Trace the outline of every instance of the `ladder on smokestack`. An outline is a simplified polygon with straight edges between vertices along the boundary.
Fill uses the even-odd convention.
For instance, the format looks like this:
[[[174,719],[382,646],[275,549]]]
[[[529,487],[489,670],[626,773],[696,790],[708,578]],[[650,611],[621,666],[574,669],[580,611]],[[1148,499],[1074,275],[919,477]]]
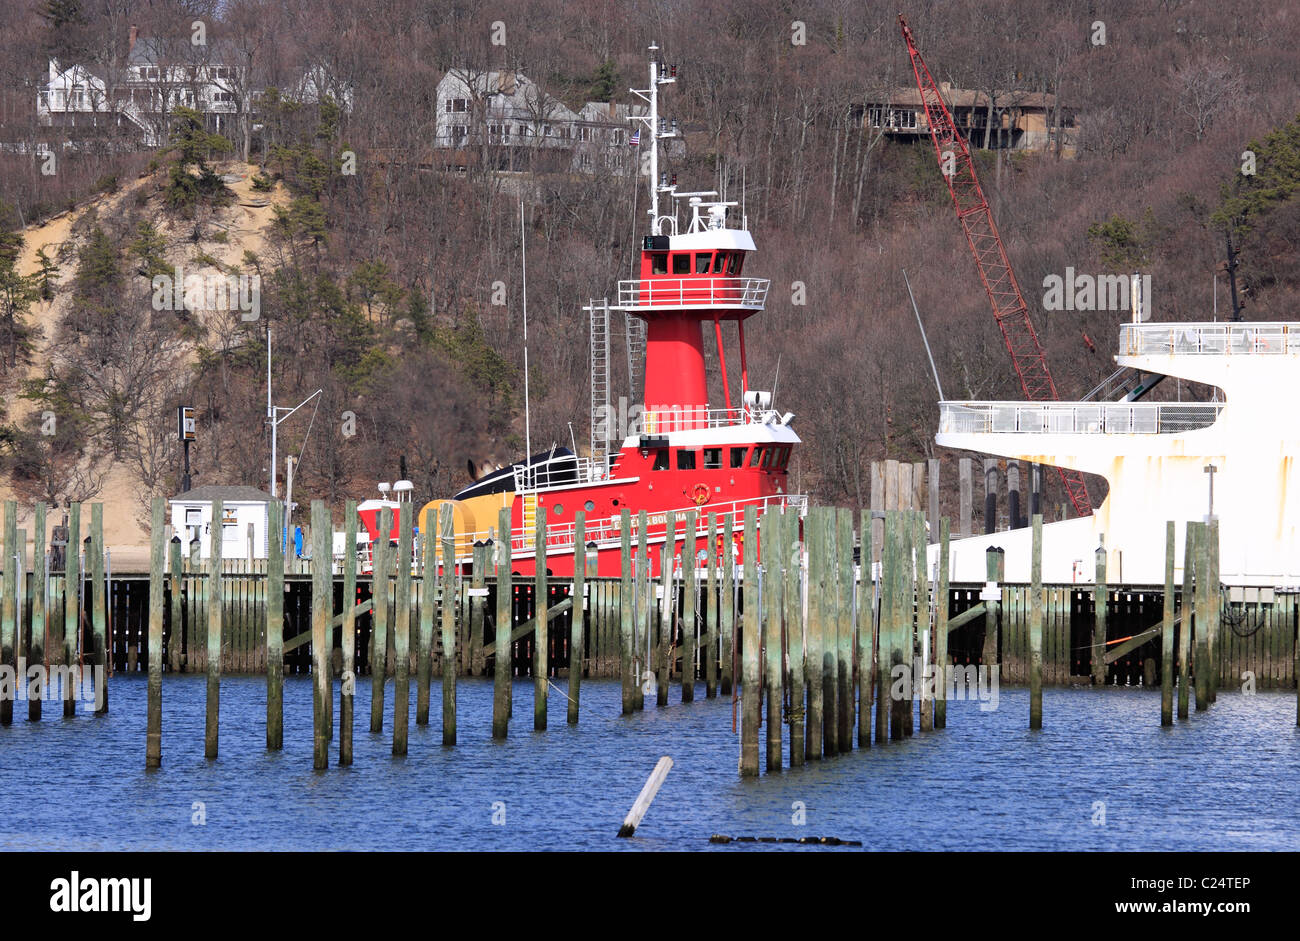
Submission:
[[[1025,302],[987,201],[978,181],[970,152],[916,45],[910,28],[900,13],[899,22],[906,43],[933,144],[962,227],[1025,396],[1031,401],[1057,401],[1059,397]],[[1057,467],[1067,493],[1078,516],[1091,515],[1092,510],[1084,478],[1079,471]]]

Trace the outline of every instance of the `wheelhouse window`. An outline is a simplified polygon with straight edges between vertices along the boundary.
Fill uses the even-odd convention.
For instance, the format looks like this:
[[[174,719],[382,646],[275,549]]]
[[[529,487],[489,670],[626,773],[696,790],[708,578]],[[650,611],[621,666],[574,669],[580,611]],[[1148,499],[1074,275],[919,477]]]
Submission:
[[[730,451],[730,464],[731,468],[740,468],[744,466],[745,456],[748,450],[748,447],[732,447]]]
[[[677,453],[677,468],[680,470],[694,470],[696,466],[696,455],[694,450],[684,449],[679,449]]]
[[[681,274],[683,275],[690,274],[690,267],[691,261],[689,253],[682,253],[680,254],[674,254],[672,260],[672,270],[674,274]]]
[[[738,275],[741,264],[741,253],[734,252],[729,255],[727,270],[727,275]]]
[[[665,470],[669,469],[670,464],[669,453],[667,449],[656,449],[652,469],[656,471]]]
[[[712,271],[716,274],[720,274],[723,273],[726,262],[727,253],[723,252],[715,253]]]
[[[764,454],[762,462],[762,468],[769,469],[772,467],[774,455],[779,449],[775,447],[768,447],[764,449]]]
[[[754,448],[752,454],[749,465],[751,467],[759,467],[768,451],[766,447],[759,446]]]
[[[695,257],[695,272],[698,274],[705,274],[709,273],[712,259],[712,253],[697,253]]]
[[[668,270],[668,255],[665,253],[655,253],[651,255],[651,274],[666,274]]]
[[[722,465],[722,448],[706,448],[702,450],[703,458],[703,467],[706,469],[720,469]]]

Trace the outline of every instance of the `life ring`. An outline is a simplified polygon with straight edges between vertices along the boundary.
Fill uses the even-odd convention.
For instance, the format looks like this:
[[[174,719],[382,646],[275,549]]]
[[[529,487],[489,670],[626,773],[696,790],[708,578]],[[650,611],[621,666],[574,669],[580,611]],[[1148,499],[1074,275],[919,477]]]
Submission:
[[[693,489],[693,500],[696,505],[702,505],[708,502],[710,494],[708,486],[703,483],[698,483]]]

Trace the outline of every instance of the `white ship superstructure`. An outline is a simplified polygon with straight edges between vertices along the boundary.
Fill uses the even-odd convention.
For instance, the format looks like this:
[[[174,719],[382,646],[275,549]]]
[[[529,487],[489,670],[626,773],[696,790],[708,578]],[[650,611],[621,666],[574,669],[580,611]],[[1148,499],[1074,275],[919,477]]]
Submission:
[[[1185,521],[1218,518],[1221,542],[1221,580],[1230,585],[1296,589],[1300,581],[1300,324],[1288,322],[1220,323],[1132,323],[1121,327],[1119,366],[1207,384],[1219,389],[1218,402],[1079,402],[942,401],[938,445],[1076,469],[1106,478],[1110,493],[1093,514],[1044,526],[1043,579],[1050,583],[1093,582],[1096,548],[1105,546],[1109,584],[1158,585],[1164,582],[1166,520],[1177,521],[1175,578],[1181,580]],[[950,578],[955,582],[983,582],[986,575],[985,548],[996,545],[1005,551],[1007,580],[1028,582],[1032,531],[1027,528],[953,541]]]

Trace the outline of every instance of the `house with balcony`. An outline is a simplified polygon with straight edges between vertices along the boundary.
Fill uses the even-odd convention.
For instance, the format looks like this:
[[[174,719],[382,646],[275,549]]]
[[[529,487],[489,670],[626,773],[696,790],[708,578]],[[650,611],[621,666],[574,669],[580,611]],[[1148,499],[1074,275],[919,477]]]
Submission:
[[[646,113],[642,106],[603,102],[587,102],[576,112],[521,72],[465,69],[451,69],[437,85],[435,147],[445,166],[462,169],[481,164],[495,169],[525,171],[630,174],[638,171],[638,147],[630,146],[635,127],[630,119]]]
[[[944,81],[940,86],[940,93],[956,124],[971,146],[1037,152],[1060,150],[1061,156],[1075,156],[1077,119],[1073,111],[1058,106],[1056,96],[1039,92],[1007,91],[990,102],[987,94],[975,90],[956,88]],[[929,139],[930,130],[918,88],[908,86],[891,89],[877,100],[864,102],[853,109],[854,119],[865,129],[901,141]]]

